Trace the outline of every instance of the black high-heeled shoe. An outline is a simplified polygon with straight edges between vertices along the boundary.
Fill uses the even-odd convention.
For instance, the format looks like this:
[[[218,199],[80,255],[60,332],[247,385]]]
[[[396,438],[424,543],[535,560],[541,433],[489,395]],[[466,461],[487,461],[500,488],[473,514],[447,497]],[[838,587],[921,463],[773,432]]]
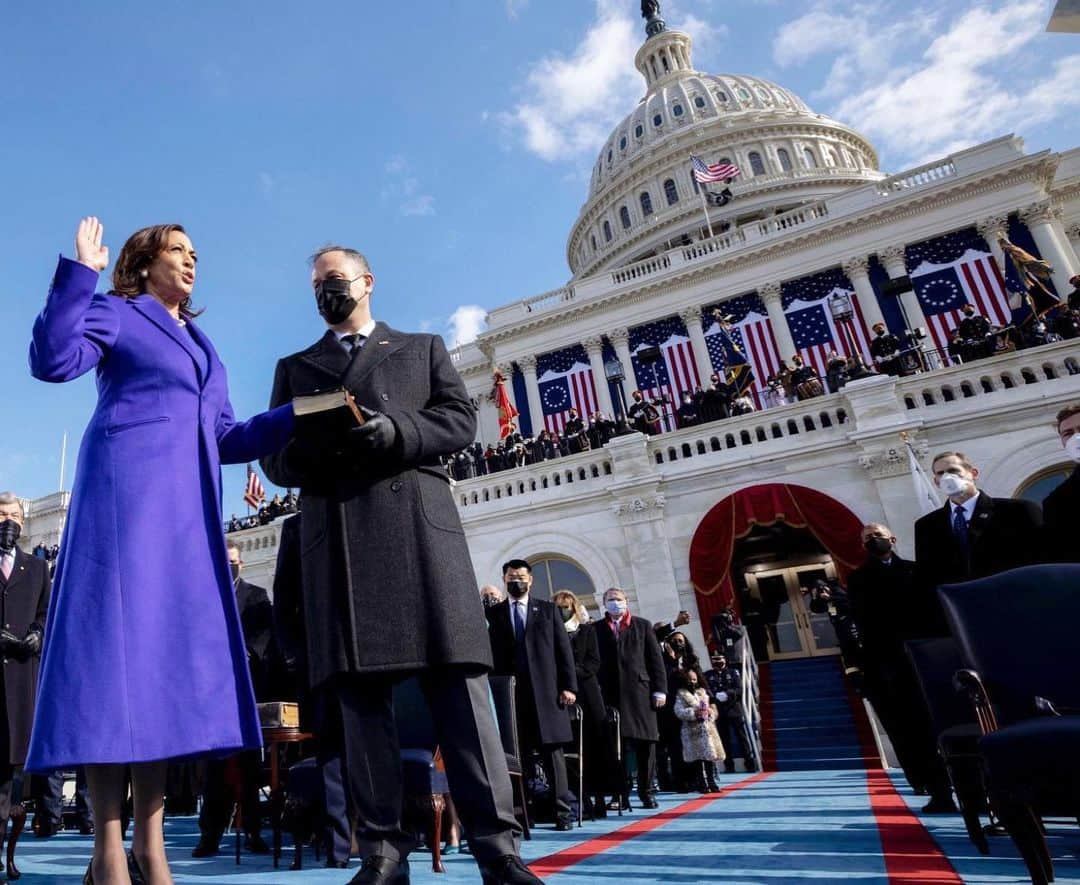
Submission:
[[[131,880],[132,885],[146,885],[146,879],[139,866],[133,851],[129,851],[127,855],[129,876]]]
[[[94,880],[92,874],[92,859],[83,878],[83,885],[93,885]]]

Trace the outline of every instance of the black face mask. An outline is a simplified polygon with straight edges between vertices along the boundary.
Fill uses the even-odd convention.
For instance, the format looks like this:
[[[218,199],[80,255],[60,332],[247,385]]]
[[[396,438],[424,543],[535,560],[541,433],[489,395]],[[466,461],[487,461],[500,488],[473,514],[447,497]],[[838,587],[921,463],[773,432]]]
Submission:
[[[14,548],[16,542],[21,534],[21,525],[16,521],[12,519],[7,519],[0,523],[0,550],[8,551]]]
[[[515,598],[522,598],[528,591],[528,586],[524,581],[516,580],[510,580],[506,582],[507,592]]]
[[[486,594],[482,596],[482,603],[485,608],[489,608],[499,604],[501,600],[493,594]]]
[[[350,294],[352,280],[337,278],[329,278],[320,282],[315,288],[315,296],[319,312],[328,324],[335,325],[342,323],[350,316],[359,303]]]
[[[880,337],[885,335],[887,330],[883,329],[879,329],[876,331],[876,335]]]
[[[891,541],[887,538],[875,537],[870,537],[865,541],[864,546],[868,552],[875,555],[883,555],[888,553],[892,547]]]
[[[963,315],[968,318],[974,316],[974,311],[967,310],[969,311],[963,311]]]
[[[240,566],[238,563],[234,563],[230,562],[229,567],[231,576],[234,583],[238,580],[240,573]]]
[[[574,616],[574,611],[567,607],[559,607],[559,611],[563,622],[569,622]]]

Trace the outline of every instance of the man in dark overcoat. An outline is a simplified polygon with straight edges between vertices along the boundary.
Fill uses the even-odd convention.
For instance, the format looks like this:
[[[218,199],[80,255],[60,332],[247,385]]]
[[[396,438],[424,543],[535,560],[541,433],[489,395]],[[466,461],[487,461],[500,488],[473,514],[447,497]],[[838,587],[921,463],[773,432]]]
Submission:
[[[578,689],[573,655],[568,634],[555,605],[531,595],[532,569],[527,560],[515,559],[503,564],[503,577],[509,598],[486,610],[495,674],[515,676],[515,703],[522,754],[526,758],[537,751],[551,777],[557,830],[571,830],[573,796],[569,790],[566,765],[562,745],[571,741],[572,733],[567,708],[575,702]]]
[[[944,506],[918,519],[914,525],[916,572],[936,605],[934,615],[944,626],[944,616],[936,599],[936,589],[944,584],[957,583],[991,575],[1038,562],[1042,549],[1042,514],[1038,504],[1021,499],[993,498],[977,488],[979,469],[961,452],[943,452],[934,458],[931,465],[935,483],[948,499]],[[947,628],[931,635],[949,635]]]
[[[1048,494],[1042,503],[1045,529],[1044,560],[1052,562],[1080,562],[1080,540],[1076,529],[1080,508],[1080,403],[1074,403],[1059,411],[1056,420],[1058,434],[1067,455],[1076,465],[1071,474]]]
[[[399,333],[371,317],[370,300],[375,279],[362,253],[338,246],[323,248],[313,258],[312,280],[317,306],[329,329],[315,344],[278,362],[271,400],[279,404],[319,391],[345,387],[365,414],[364,424],[333,434],[306,433],[300,421],[295,438],[283,451],[260,462],[273,483],[301,488],[301,575],[310,685],[319,688],[341,744],[363,866],[352,882],[358,885],[401,885],[408,882],[408,854],[415,842],[401,827],[402,790],[400,761],[392,705],[392,683],[418,672],[431,711],[454,800],[486,883],[538,882],[520,860],[508,768],[490,702],[487,675],[491,660],[487,631],[465,537],[440,459],[474,442],[476,412],[439,335]]]
[[[235,540],[226,538],[226,547],[247,654],[248,665],[256,702],[271,700],[272,684],[271,672],[274,665],[273,620],[272,604],[265,588],[250,583],[241,577],[243,566],[242,554]],[[200,840],[192,851],[192,857],[207,857],[216,855],[233,806],[233,791],[227,782],[227,759],[210,759],[206,762],[203,789],[203,801],[199,816]],[[262,759],[260,751],[245,751],[234,756],[241,783],[241,820],[245,834],[244,844],[248,851],[258,854],[268,853],[270,849],[261,835],[261,817],[258,793],[262,785]]]
[[[637,791],[644,808],[656,808],[657,804],[652,784],[655,776],[655,745],[659,738],[657,711],[665,705],[667,698],[667,676],[663,657],[652,626],[646,619],[631,615],[624,591],[610,587],[604,594],[605,618],[595,626],[601,662],[599,677],[605,703],[619,711],[623,766],[620,784],[621,802],[628,807],[628,791],[627,750],[632,747],[637,759]]]
[[[47,561],[26,553],[17,546],[23,523],[22,504],[13,492],[2,492],[0,496],[0,653],[2,705],[0,720],[0,840],[5,831],[12,808],[12,795],[15,773],[25,762],[34,714],[39,664],[50,592],[50,579]]]

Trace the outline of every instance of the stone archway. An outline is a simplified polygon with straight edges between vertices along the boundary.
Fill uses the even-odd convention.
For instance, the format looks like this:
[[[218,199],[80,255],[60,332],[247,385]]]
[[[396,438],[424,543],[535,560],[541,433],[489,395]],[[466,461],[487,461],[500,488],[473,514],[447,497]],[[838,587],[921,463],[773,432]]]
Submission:
[[[702,627],[707,631],[713,617],[729,605],[739,608],[730,571],[736,541],[750,533],[755,526],[769,526],[779,522],[810,532],[832,557],[841,580],[863,560],[864,552],[859,538],[863,521],[844,504],[824,493],[804,486],[779,483],[771,483],[744,488],[721,500],[708,511],[699,524],[692,538],[689,555],[690,574]]]

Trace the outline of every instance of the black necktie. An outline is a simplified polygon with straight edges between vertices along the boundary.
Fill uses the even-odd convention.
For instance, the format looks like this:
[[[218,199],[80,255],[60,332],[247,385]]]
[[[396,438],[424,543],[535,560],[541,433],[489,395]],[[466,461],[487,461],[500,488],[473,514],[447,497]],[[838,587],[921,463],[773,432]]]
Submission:
[[[367,336],[357,333],[342,336],[341,341],[348,349],[350,356],[354,354],[358,350],[363,347]]]

